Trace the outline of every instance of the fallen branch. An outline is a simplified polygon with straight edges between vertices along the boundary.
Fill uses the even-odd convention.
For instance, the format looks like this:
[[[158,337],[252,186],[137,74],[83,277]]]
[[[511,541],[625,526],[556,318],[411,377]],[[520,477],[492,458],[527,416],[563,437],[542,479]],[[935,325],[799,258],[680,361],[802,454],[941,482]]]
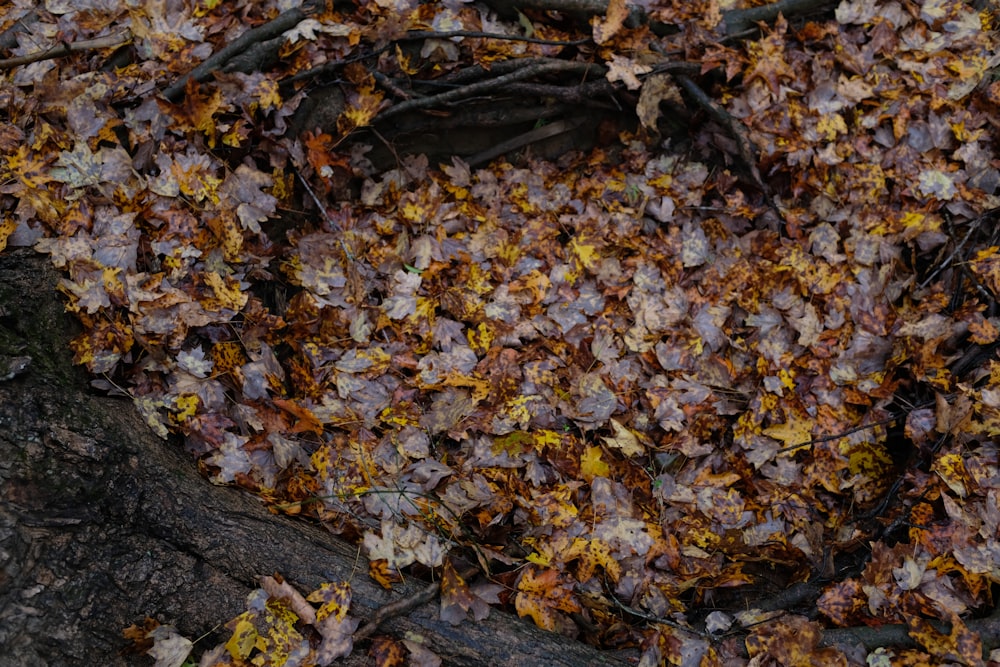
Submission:
[[[739,158],[755,185],[766,197],[770,203],[771,197],[771,190],[761,177],[754,152],[749,139],[744,129],[739,126],[734,118],[712,99],[691,79],[685,75],[677,75],[677,81],[705,111],[725,128],[736,142]]]
[[[293,28],[308,17],[311,7],[296,8],[285,11],[268,23],[251,29],[210,57],[163,91],[163,95],[166,99],[176,102],[184,91],[189,80],[200,82],[207,80],[213,72],[221,70],[225,64],[254,45],[272,39]]]
[[[799,16],[820,11],[836,5],[840,2],[828,0],[780,0],[770,4],[751,8],[736,10],[730,10],[723,13],[723,21],[726,35],[735,35],[755,27],[757,23],[774,21],[781,14],[787,18],[791,16]]]
[[[757,23],[773,21],[780,14],[787,18],[816,12],[838,4],[832,0],[780,0],[770,4],[753,8],[724,11],[722,24],[725,28],[725,34],[732,35],[743,32],[754,27]],[[525,9],[531,9],[592,15],[606,14],[609,0],[489,0],[488,5],[502,13],[511,13]],[[646,18],[644,10],[634,3],[630,8],[633,20],[645,22]]]
[[[125,31],[104,37],[67,43],[65,42],[37,53],[0,60],[0,71],[40,61],[58,58],[85,51],[116,48],[132,42],[132,35],[130,31]]]
[[[918,644],[910,635],[907,626],[898,624],[875,627],[863,626],[847,628],[838,628],[825,630],[820,641],[822,645],[835,647],[845,651],[860,645],[870,652],[880,647],[917,648]],[[998,606],[989,617],[965,620],[964,622],[968,630],[978,635],[982,643],[984,657],[994,649],[1000,648],[1000,606]],[[949,624],[938,621],[930,621],[931,626],[939,632],[947,636],[951,630]]]
[[[577,119],[571,120],[563,119],[558,121],[539,127],[505,141],[487,150],[468,157],[466,161],[470,167],[479,167],[504,154],[553,137],[570,132],[583,124],[584,119]]]
[[[404,101],[389,108],[379,114],[375,120],[382,121],[397,115],[407,112],[449,105],[466,98],[495,92],[510,84],[543,75],[558,73],[571,73],[583,76],[590,74],[602,77],[607,70],[600,65],[551,59],[541,59],[545,62],[536,62],[520,68],[516,71],[483,81],[468,84],[462,87],[426,97]]]
[[[401,42],[431,39],[447,39],[455,37],[463,37],[524,42],[544,45],[567,46],[581,45],[590,42],[590,38],[569,41],[551,40],[514,35],[474,31],[449,31],[445,32],[427,31],[410,31],[390,42],[367,53],[342,60],[324,63],[323,65],[300,72],[282,81],[283,87],[305,80],[321,79],[351,63],[376,57]],[[497,68],[503,64],[498,62],[488,70],[480,66],[465,69],[471,70],[478,68],[477,79],[484,75],[501,73]],[[523,64],[527,61],[537,59],[513,59],[505,62],[519,62]],[[437,81],[442,81],[448,77],[443,77]],[[424,81],[417,83],[429,83]]]
[[[533,83],[521,83],[508,85],[504,90],[505,94],[521,97],[532,97],[549,99],[566,104],[583,105],[590,107],[598,107],[607,108],[609,103],[601,102],[601,98],[608,98],[615,92],[612,84],[605,80],[598,80],[575,86],[568,86]]]
[[[432,31],[409,31],[394,41],[398,42],[431,39],[447,39],[459,37],[464,38],[477,38],[490,40],[523,42],[542,45],[563,46],[573,46],[585,44],[591,42],[591,38],[587,38],[569,41],[555,40],[515,35],[477,31],[457,30],[440,32]]]

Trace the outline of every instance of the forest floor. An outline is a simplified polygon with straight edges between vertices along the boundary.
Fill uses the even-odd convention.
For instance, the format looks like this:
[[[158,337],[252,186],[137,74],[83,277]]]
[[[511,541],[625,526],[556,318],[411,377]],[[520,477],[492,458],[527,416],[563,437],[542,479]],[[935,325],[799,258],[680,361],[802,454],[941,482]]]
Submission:
[[[70,346],[98,390],[129,398],[154,433],[178,437],[210,480],[254,492],[275,512],[313,519],[363,550],[370,579],[389,589],[405,576],[440,581],[440,618],[459,625],[505,607],[543,627],[606,649],[638,647],[642,664],[864,664],[876,655],[902,663],[999,661],[1000,508],[1000,361],[997,128],[1000,124],[996,11],[953,0],[786,1],[759,8],[716,2],[441,2],[113,2],[4,8],[0,89],[0,240],[46,252],[64,275],[58,288],[83,328]],[[299,592],[278,578],[268,578],[201,664],[324,664],[351,653],[356,629],[349,578]],[[434,664],[433,651],[388,638],[375,653],[378,664]],[[130,636],[190,648],[174,631],[145,627]]]

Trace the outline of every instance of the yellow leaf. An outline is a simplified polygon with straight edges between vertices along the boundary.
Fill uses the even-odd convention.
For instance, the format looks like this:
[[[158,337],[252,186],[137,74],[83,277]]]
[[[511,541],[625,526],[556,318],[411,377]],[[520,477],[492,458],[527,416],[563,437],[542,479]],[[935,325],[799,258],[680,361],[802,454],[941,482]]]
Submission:
[[[230,655],[235,658],[240,660],[244,660],[249,656],[255,645],[258,638],[258,634],[253,624],[246,618],[248,614],[243,614],[238,618],[235,629],[232,636],[227,642],[225,646]]]
[[[570,242],[570,247],[577,258],[581,267],[588,268],[595,266],[599,259],[598,252],[596,246],[590,244],[582,243],[574,237]]]
[[[783,424],[779,424],[763,429],[763,433],[772,438],[782,441],[785,445],[789,447],[808,443],[812,438],[812,432],[813,422],[809,419],[797,417],[792,417]]]
[[[256,91],[257,103],[259,107],[265,110],[280,108],[282,105],[282,101],[277,82],[271,80],[265,79],[258,84]]]
[[[965,481],[968,477],[963,458],[960,454],[954,453],[947,453],[940,456],[933,466],[932,469],[948,486],[953,492],[961,498],[965,498],[968,493]]]
[[[248,297],[241,289],[239,281],[224,278],[215,272],[206,272],[203,279],[212,289],[215,299],[201,304],[208,310],[213,311],[224,308],[235,310],[239,310],[246,304]]]
[[[541,429],[533,433],[535,447],[539,449],[546,447],[551,447],[558,448],[563,443],[563,436],[559,432],[547,429]]]
[[[495,336],[494,332],[485,322],[481,322],[473,329],[467,329],[466,334],[471,349],[478,354],[485,354],[491,346]]]
[[[0,251],[2,251],[6,248],[9,236],[15,231],[17,224],[15,220],[9,218],[0,222]]]
[[[530,562],[544,567],[548,567],[551,563],[551,559],[548,557],[538,553],[539,552],[534,552],[526,557],[526,560]]]
[[[177,413],[173,416],[177,422],[182,424],[195,415],[200,404],[200,400],[197,394],[189,393],[178,395],[174,400],[174,402]]]
[[[589,482],[596,477],[606,477],[610,470],[607,464],[601,460],[602,450],[599,446],[587,447],[581,457],[581,473],[584,479]]]

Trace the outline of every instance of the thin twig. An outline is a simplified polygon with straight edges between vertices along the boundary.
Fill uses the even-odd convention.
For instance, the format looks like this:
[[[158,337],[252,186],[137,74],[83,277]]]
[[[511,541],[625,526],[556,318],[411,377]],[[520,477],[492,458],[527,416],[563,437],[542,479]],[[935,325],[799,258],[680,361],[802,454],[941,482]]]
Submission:
[[[391,49],[394,44],[390,43],[371,52],[363,53],[346,58],[327,62],[314,68],[308,69],[286,78],[280,82],[281,86],[287,87],[299,82],[315,79],[323,78],[334,73],[349,64],[366,60],[373,58]]]
[[[664,625],[708,640],[713,640],[717,638],[712,635],[706,633],[670,620],[640,611],[628,606],[623,603],[612,593],[605,586],[605,594],[619,610],[631,616],[642,619],[651,623]]]
[[[338,240],[347,260],[351,262],[355,261],[355,257],[346,244],[343,237],[343,228],[334,220],[328,214],[326,209],[299,170],[297,168],[295,172],[300,182],[320,212],[328,226],[336,232],[338,232]]]
[[[462,87],[419,99],[409,100],[395,105],[376,116],[378,122],[405,112],[447,105],[466,98],[497,91],[509,84],[533,77],[553,73],[575,72],[584,75],[591,73],[601,77],[607,70],[602,65],[556,60],[551,60],[540,64],[523,68],[514,72],[483,81],[469,84]]]
[[[821,443],[840,439],[857,432],[891,424],[902,418],[906,417],[909,411],[898,413],[885,419],[865,424],[834,434],[814,438],[804,442],[777,450],[778,455],[784,453]],[[914,406],[910,411],[933,405],[934,401],[926,401]]]
[[[358,642],[374,633],[382,623],[392,618],[405,615],[424,604],[430,602],[440,592],[440,581],[430,584],[420,591],[410,596],[387,604],[377,609],[367,623],[359,628],[353,635],[353,641]],[[479,571],[475,568],[467,568],[458,574],[464,580],[475,576]]]
[[[305,178],[302,176],[300,171],[296,170],[296,175],[304,188],[314,203],[327,224],[336,232],[342,232],[343,230],[339,224],[328,215],[324,206],[320,201],[315,193],[309,185]]]
[[[395,41],[404,41],[427,39],[447,39],[457,37],[475,38],[505,41],[516,41],[542,45],[563,46],[571,46],[582,45],[590,42],[592,38],[587,38],[568,41],[560,40],[554,40],[514,35],[476,31],[458,30],[441,32],[429,31],[409,31]]]
[[[559,61],[557,59],[544,57],[530,57],[528,58],[512,58],[489,64],[489,68],[479,64],[472,65],[451,72],[435,79],[423,80],[414,83],[431,86],[446,86],[453,87],[471,82],[477,81],[486,76],[499,76],[544,63]]]
[[[79,52],[93,50],[116,48],[131,42],[133,38],[132,34],[129,30],[104,37],[86,40],[82,40],[70,43],[64,42],[41,52],[0,60],[0,71],[23,65],[45,60],[63,57]]]
[[[432,600],[438,593],[440,589],[440,582],[435,582],[427,586],[422,590],[408,597],[397,600],[378,608],[366,624],[362,626],[354,633],[353,638],[355,642],[361,641],[375,632],[382,623],[391,618],[401,616]]]
[[[990,215],[994,213],[993,209],[975,219],[970,222],[969,228],[962,240],[955,248],[951,254],[942,262],[938,266],[925,280],[920,283],[919,288],[922,289],[926,288],[934,278],[951,265],[954,260],[961,252],[974,233],[978,230],[982,222]]]
[[[372,71],[371,73],[376,82],[396,97],[404,100],[408,100],[414,98],[413,93],[402,88],[391,78],[377,71]]]

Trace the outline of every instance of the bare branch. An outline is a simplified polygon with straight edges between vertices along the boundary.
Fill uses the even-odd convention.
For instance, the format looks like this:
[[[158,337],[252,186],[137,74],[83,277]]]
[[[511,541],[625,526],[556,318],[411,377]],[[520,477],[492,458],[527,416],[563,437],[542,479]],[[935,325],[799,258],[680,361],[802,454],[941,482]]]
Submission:
[[[62,43],[49,49],[37,53],[0,60],[0,71],[23,65],[45,60],[63,57],[76,53],[85,51],[106,49],[119,47],[132,42],[132,35],[130,31],[125,31],[99,38],[68,43]]]

